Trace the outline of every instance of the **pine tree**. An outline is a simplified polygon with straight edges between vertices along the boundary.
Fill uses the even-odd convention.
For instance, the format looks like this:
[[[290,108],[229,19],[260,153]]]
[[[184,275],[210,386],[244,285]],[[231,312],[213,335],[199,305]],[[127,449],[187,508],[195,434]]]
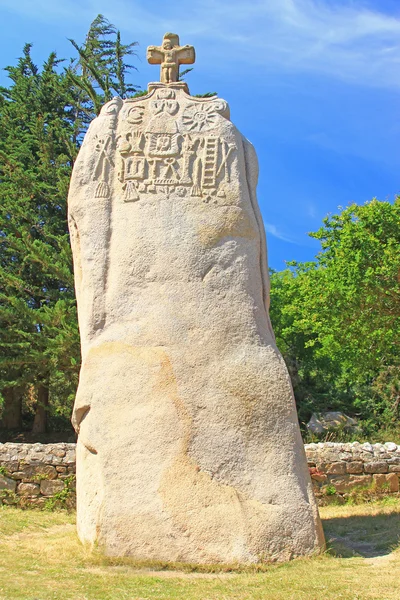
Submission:
[[[140,88],[127,82],[129,72],[137,68],[126,62],[127,57],[135,55],[134,49],[138,42],[122,44],[120,31],[106,19],[103,15],[99,14],[91,24],[84,44],[80,47],[73,39],[69,40],[78,53],[78,58],[72,62],[67,71],[69,79],[78,92],[78,100],[82,110],[90,120],[95,116],[99,114],[102,106],[116,95],[124,99],[136,94]]]
[[[11,83],[10,88],[0,88],[0,323],[2,334],[0,340],[0,390],[3,401],[2,428],[20,428],[22,398],[33,391],[37,399],[33,429],[37,432],[45,432],[48,413],[69,415],[76,387],[79,364],[79,340],[73,283],[72,262],[66,218],[66,199],[72,167],[85,131],[90,121],[115,94],[125,97],[136,92],[137,87],[127,82],[127,75],[134,67],[126,63],[126,57],[133,54],[135,43],[123,45],[119,31],[99,14],[91,25],[83,47],[73,43],[79,55],[66,67],[52,52],[40,71],[32,61],[30,44],[25,46],[23,55],[16,66],[7,68]]]
[[[25,45],[23,56],[15,67],[6,68],[13,83],[9,89],[0,89],[0,178],[0,322],[3,333],[0,342],[0,376],[1,386],[9,400],[2,424],[9,427],[21,425],[16,409],[11,407],[11,390],[18,391],[14,403],[20,404],[21,396],[28,385],[34,385],[39,398],[34,425],[37,432],[45,429],[45,406],[48,402],[51,373],[60,368],[64,369],[66,385],[76,380],[76,355],[78,340],[69,240],[66,221],[66,197],[71,168],[78,149],[71,142],[75,130],[70,115],[70,93],[66,75],[57,73],[59,62],[52,52],[40,72],[31,60],[30,45]],[[65,353],[69,344],[72,352]]]

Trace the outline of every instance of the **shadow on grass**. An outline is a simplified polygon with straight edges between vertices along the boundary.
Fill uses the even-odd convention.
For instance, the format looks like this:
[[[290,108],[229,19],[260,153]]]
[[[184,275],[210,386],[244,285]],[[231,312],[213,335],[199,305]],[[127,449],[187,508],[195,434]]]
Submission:
[[[323,525],[329,549],[332,554],[346,558],[349,557],[359,556],[367,558],[377,557],[387,555],[400,547],[400,513],[394,513],[392,514],[381,514],[377,515],[340,517],[327,519],[323,521]]]

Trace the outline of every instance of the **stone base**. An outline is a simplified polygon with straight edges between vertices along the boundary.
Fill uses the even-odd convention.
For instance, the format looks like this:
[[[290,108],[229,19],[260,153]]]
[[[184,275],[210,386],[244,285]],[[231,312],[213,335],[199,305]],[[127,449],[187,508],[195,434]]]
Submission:
[[[148,91],[150,92],[156,89],[166,88],[169,89],[178,90],[182,90],[186,93],[190,95],[189,89],[187,84],[182,81],[178,81],[180,82],[175,82],[167,84],[166,83],[158,82],[150,82],[148,85]]]

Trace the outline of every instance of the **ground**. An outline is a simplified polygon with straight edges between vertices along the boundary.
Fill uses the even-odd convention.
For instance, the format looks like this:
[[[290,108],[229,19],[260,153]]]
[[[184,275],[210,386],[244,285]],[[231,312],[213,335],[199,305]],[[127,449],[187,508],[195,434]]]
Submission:
[[[9,507],[0,507],[0,600],[279,600],[399,600],[400,573],[400,498],[390,499],[359,506],[334,506],[321,508],[321,514],[328,543],[328,550],[323,556],[293,561],[285,565],[236,570],[220,568],[208,573],[206,568],[195,571],[189,567],[141,564],[125,560],[111,561],[82,547],[75,534],[75,515],[59,512],[24,511]]]

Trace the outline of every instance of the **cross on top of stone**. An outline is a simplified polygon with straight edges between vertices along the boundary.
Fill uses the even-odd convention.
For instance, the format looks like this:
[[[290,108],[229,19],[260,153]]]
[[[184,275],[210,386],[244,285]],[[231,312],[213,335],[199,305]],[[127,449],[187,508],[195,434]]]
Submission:
[[[195,51],[194,47],[189,45],[179,46],[179,35],[171,33],[165,33],[161,46],[149,46],[147,49],[147,59],[150,64],[161,64],[160,82],[167,84],[177,82],[179,77],[179,64],[193,64],[195,61]]]

